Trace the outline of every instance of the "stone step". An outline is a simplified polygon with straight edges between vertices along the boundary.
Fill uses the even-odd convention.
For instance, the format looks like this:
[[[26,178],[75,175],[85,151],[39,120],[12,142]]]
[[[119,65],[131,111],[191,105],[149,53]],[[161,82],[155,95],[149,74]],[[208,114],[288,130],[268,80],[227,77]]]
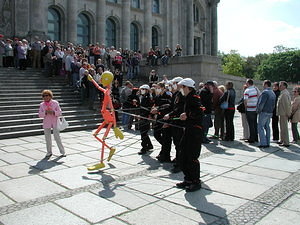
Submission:
[[[42,101],[41,99],[31,100],[20,100],[16,99],[16,100],[5,101],[1,101],[0,103],[0,107],[4,106],[19,105],[24,105],[35,104],[39,105]],[[80,99],[78,98],[64,98],[62,99],[57,99],[57,101],[65,103],[65,104],[68,103],[80,102]]]
[[[15,131],[0,133],[0,139],[6,139],[20,137],[24,137],[29,136],[45,134],[42,128],[38,128],[40,129],[25,130],[21,132],[19,131]],[[91,130],[91,137],[92,135],[92,130],[96,129],[100,124],[82,124],[80,125],[76,125],[68,127],[66,130],[60,132],[80,131],[81,130]]]
[[[36,104],[19,105],[11,105],[1,106],[0,109],[0,113],[1,111],[12,110],[16,110],[23,111],[25,109],[34,109],[38,110],[39,108],[39,103],[42,101],[38,101],[40,102]],[[69,103],[61,102],[60,103],[61,108],[63,108],[63,106],[73,107],[76,106],[81,106],[81,103],[79,102],[73,102],[75,101]]]
[[[16,107],[18,108],[7,110],[2,110],[1,112],[1,106],[0,109],[0,115],[3,116],[8,115],[6,116],[20,114],[37,113],[39,109],[38,108],[35,104],[35,107],[33,108],[24,109],[20,110],[20,108]],[[62,106],[63,103],[60,104],[60,105],[63,112],[67,111],[71,111],[75,112],[76,110],[81,111],[81,110],[88,111],[89,111],[86,106],[80,106],[82,105],[76,106],[71,106],[65,105],[67,106]]]
[[[21,96],[7,97],[7,96],[2,98],[1,93],[0,95],[0,103],[11,102],[20,102],[37,101],[42,101],[42,98],[40,94],[29,96]],[[80,96],[77,94],[73,93],[69,93],[67,94],[59,95],[55,95],[55,100],[56,98],[59,102],[62,101],[67,102],[65,101],[70,101],[74,100],[75,101],[80,100]]]
[[[0,127],[0,133],[2,133],[18,131],[22,132],[28,130],[34,130],[41,129],[42,127],[42,121],[40,118],[40,123],[34,124],[22,124],[21,127],[19,123],[19,125],[6,126]],[[80,125],[94,124],[98,124],[102,122],[99,118],[90,118],[88,119],[84,119],[84,121],[78,119],[68,120],[67,120],[69,124],[70,127]]]
[[[25,93],[27,94],[32,93],[36,93],[41,94],[42,90],[44,90],[44,88],[40,88],[40,87],[29,89],[24,89],[15,87],[7,88],[5,91],[1,86],[0,91],[0,93],[14,94],[15,93]],[[51,88],[51,92],[52,90],[53,94],[55,94],[59,92],[62,93],[70,92],[74,92],[74,89],[71,87],[59,87],[57,88]]]
[[[10,119],[0,121],[0,129],[3,127],[13,126],[17,126],[21,124],[23,125],[32,124],[40,124],[42,120],[43,119],[39,118],[37,114],[36,115],[35,117],[19,119],[8,120]],[[74,121],[79,120],[86,121],[92,119],[99,119],[100,121],[100,116],[96,114],[88,114],[70,115],[66,115],[64,114],[67,121]]]
[[[3,115],[0,114],[0,121],[11,120],[19,120],[33,118],[37,118],[38,116],[38,110],[34,109],[35,110],[28,111],[28,113],[25,113],[21,114],[19,110],[10,112]],[[89,115],[87,114],[98,116],[96,115],[100,116],[100,115],[97,111],[93,111],[85,109],[79,110],[81,109],[78,109],[74,110],[63,110],[63,114],[64,116],[77,115]]]
[[[21,98],[23,99],[28,98],[32,98],[32,97],[41,99],[41,92],[28,92],[24,93],[20,92],[16,93],[1,93],[0,91],[0,99],[1,101],[4,97],[5,100],[11,98],[19,99]],[[74,96],[72,97],[80,95],[78,94],[80,93],[75,93],[72,91],[67,91],[63,92],[59,91],[60,92],[56,91],[58,92],[52,93],[55,94],[55,98],[69,97]]]

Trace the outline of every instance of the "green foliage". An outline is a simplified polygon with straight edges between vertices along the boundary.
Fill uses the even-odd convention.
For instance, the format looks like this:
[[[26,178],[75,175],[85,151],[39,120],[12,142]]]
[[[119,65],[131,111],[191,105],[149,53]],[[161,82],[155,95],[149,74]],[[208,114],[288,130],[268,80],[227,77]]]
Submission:
[[[233,50],[231,50],[230,54],[223,54],[222,57],[222,65],[223,71],[225,74],[229,74],[239,76],[243,76],[243,69],[244,61],[243,59],[237,51]]]
[[[300,50],[282,49],[281,47],[279,50],[275,51],[275,53],[270,54],[269,58],[262,63],[263,64],[258,67],[257,74],[259,75],[256,77],[262,80],[267,79],[274,81],[277,81],[284,80],[288,82],[298,82],[300,79]]]
[[[243,57],[235,50],[233,50],[228,54],[218,52],[221,59],[223,71],[226,74],[241,76],[249,78],[254,78],[259,80],[263,80],[268,79],[272,81],[277,81],[284,80],[290,82],[300,82],[300,50],[293,48],[287,48],[283,46],[279,45],[274,47],[274,52],[271,54],[259,54],[255,56]]]

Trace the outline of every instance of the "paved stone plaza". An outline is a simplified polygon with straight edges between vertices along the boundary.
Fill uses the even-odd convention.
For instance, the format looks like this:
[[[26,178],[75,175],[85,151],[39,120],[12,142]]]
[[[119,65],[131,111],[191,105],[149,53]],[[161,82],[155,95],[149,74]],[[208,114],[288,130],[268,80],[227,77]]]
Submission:
[[[293,145],[289,148],[282,148],[273,143],[269,149],[261,149],[238,140],[241,136],[242,132],[239,114],[235,113],[236,142],[221,142],[215,140],[213,144],[207,144],[203,146],[200,158],[201,164],[201,178],[203,182],[203,188],[197,192],[189,193],[174,187],[175,183],[181,181],[183,177],[182,173],[174,174],[170,173],[171,163],[160,164],[155,158],[159,151],[159,146],[152,137],[155,148],[149,155],[140,156],[136,153],[140,150],[139,132],[125,132],[125,139],[120,141],[111,136],[107,142],[116,144],[117,152],[109,164],[100,171],[88,173],[86,167],[98,162],[99,156],[99,144],[94,138],[91,131],[81,131],[62,133],[62,139],[68,154],[66,158],[60,158],[56,154],[48,160],[43,159],[46,154],[44,136],[37,136],[0,140],[0,223],[7,225],[15,225],[44,224],[57,225],[104,224],[111,225],[134,224],[142,225],[181,224],[225,224],[294,225],[300,222],[300,150],[298,145]],[[55,145],[54,153],[58,154],[58,150]]]

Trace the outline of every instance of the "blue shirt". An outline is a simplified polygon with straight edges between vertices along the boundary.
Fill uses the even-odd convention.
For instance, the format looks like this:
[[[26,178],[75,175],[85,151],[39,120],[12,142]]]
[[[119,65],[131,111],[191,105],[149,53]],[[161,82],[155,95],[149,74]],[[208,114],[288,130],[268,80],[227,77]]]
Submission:
[[[257,105],[257,113],[265,112],[266,113],[273,113],[273,110],[275,106],[276,96],[272,90],[271,88],[267,88],[263,90],[263,91],[259,97]]]

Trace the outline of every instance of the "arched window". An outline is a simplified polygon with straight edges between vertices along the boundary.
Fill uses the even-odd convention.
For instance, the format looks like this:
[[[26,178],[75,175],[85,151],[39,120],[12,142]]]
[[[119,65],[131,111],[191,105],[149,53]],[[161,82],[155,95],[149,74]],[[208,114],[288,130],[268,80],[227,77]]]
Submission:
[[[48,11],[48,35],[50,40],[60,40],[61,34],[61,25],[60,27],[61,21],[60,14],[55,9],[51,8],[49,8]]]
[[[140,8],[140,0],[132,0],[131,4],[132,6],[132,7],[136,8]]]
[[[106,46],[116,46],[116,25],[115,21],[109,18],[106,21]]]
[[[199,8],[198,6],[194,4],[193,7],[193,14],[194,22],[197,23],[200,21],[200,17]]]
[[[160,44],[159,43],[158,37],[159,35],[158,36],[158,32],[157,28],[153,27],[152,28],[152,47],[153,49]]]
[[[78,44],[82,44],[83,46],[87,46],[90,42],[90,22],[87,16],[81,13],[82,14],[79,14],[77,22],[77,42]]]
[[[159,2],[160,4],[159,0],[153,0],[152,11],[154,13],[160,13],[160,5]]]
[[[130,30],[130,49],[134,51],[137,51],[139,48],[139,30],[137,25],[133,23],[131,23]]]

